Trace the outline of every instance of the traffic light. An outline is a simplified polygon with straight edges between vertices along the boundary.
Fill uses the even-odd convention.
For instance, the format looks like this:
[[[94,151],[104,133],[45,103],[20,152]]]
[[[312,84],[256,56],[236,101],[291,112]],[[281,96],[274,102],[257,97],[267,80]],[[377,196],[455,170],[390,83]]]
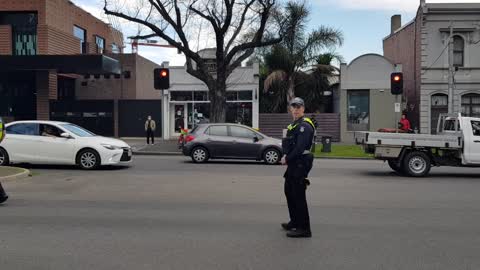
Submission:
[[[169,69],[165,68],[157,68],[155,69],[154,70],[154,88],[158,90],[162,90],[169,89],[170,87],[170,82],[169,78],[170,72],[169,74]]]
[[[391,74],[391,93],[394,95],[399,95],[403,93],[403,73],[399,72],[397,72]]]

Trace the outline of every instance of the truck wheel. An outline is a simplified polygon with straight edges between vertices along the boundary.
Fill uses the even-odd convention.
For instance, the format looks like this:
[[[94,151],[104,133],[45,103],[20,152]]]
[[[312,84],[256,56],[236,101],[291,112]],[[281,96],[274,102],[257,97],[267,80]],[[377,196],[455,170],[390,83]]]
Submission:
[[[412,152],[406,155],[403,162],[403,168],[406,174],[413,177],[423,177],[427,176],[431,168],[431,163],[430,159],[425,153],[416,151],[417,152]]]
[[[388,160],[388,165],[389,165],[391,169],[400,174],[403,174],[404,172],[403,168],[402,168],[401,164],[399,164],[398,160]]]

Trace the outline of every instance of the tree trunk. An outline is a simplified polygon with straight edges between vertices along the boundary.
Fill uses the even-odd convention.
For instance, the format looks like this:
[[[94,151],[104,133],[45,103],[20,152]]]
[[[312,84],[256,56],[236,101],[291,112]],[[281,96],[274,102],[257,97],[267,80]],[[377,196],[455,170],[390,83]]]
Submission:
[[[209,94],[210,104],[210,123],[225,123],[226,121],[226,91],[226,77],[225,72],[217,72],[217,78],[216,82],[208,85],[210,96]]]
[[[291,75],[288,79],[287,100],[287,110],[288,112],[288,107],[292,99],[295,98],[295,83],[293,75],[292,77]]]

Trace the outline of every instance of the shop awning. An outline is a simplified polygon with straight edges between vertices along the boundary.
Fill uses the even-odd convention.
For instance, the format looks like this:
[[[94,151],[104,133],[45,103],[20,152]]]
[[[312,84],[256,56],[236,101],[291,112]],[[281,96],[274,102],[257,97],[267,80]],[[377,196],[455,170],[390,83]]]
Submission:
[[[59,73],[90,74],[121,74],[120,64],[117,60],[103,55],[44,55],[24,56],[0,55],[0,72],[19,71],[51,70],[55,70]]]

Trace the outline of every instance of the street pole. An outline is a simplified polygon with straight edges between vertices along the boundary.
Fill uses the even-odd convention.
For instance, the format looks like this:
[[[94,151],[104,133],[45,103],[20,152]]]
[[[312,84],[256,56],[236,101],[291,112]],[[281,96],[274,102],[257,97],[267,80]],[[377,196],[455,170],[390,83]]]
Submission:
[[[396,131],[397,134],[398,132],[398,128],[399,130],[398,124],[399,120],[397,118],[398,112],[397,114],[396,105],[398,103],[398,99],[399,95],[395,95],[395,107],[394,105],[395,109],[394,107],[395,117],[395,125],[394,127]]]
[[[192,94],[192,117],[191,115],[192,123],[192,130],[194,129],[195,125],[195,98],[194,93],[195,95],[195,89],[193,89]]]
[[[453,35],[453,29],[452,22],[450,22],[450,28],[449,26],[450,33],[448,43],[449,41],[449,48],[448,63],[449,67],[448,78],[448,112],[450,115],[454,113],[454,109],[453,98],[454,94],[453,87],[454,81],[453,76],[454,72],[453,65]]]

